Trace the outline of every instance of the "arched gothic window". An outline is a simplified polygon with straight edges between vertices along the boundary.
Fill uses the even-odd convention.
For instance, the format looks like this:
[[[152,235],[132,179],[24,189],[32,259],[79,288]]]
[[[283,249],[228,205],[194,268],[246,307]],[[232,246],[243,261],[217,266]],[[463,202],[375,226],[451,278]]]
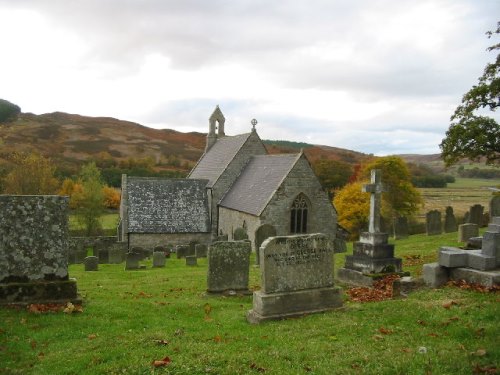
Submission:
[[[291,212],[290,231],[292,234],[303,233],[307,233],[308,209],[307,201],[305,196],[303,194],[299,194],[294,200],[291,208]]]

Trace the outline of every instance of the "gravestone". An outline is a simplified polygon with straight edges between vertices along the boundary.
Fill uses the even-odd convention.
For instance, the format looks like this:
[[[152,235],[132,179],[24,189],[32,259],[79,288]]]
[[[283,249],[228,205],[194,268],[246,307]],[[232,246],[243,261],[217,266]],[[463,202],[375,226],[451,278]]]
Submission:
[[[370,286],[373,285],[373,274],[377,274],[401,272],[402,264],[402,259],[394,257],[394,245],[388,243],[388,234],[380,231],[380,216],[381,194],[384,189],[381,181],[380,170],[371,170],[371,184],[364,186],[363,191],[371,193],[369,232],[360,233],[360,241],[354,243],[353,250],[353,255],[349,255],[345,257],[345,267],[339,269],[337,274],[338,278],[347,283],[366,285]]]
[[[176,247],[176,251],[177,259],[181,259],[186,257],[187,254],[188,256],[189,246],[187,245],[177,245]]]
[[[207,293],[224,293],[229,292],[248,293],[250,259],[251,247],[251,243],[247,241],[223,241],[214,243],[209,247],[208,254]]]
[[[207,252],[208,250],[207,245],[203,244],[196,244],[195,249],[195,254],[196,258],[206,258],[207,256]]]
[[[154,252],[165,252],[165,247],[163,246],[157,245],[159,246],[155,246],[153,250],[153,255],[154,257]]]
[[[77,294],[76,280],[68,278],[68,197],[56,196],[20,196],[0,195],[0,304],[57,303],[65,303],[69,301],[76,303],[82,303]]]
[[[427,235],[438,235],[442,233],[442,226],[441,213],[437,210],[432,210],[426,213],[426,231]]]
[[[260,262],[260,248],[262,244],[267,238],[276,236],[276,231],[275,227],[269,224],[264,224],[257,229],[255,233],[255,242],[256,258],[256,262],[257,266]]]
[[[458,241],[461,242],[467,242],[470,238],[479,236],[479,227],[477,224],[467,223],[459,225],[458,230]]]
[[[126,254],[126,259],[125,270],[135,270],[140,269],[139,261],[143,259],[142,254],[131,251]]]
[[[89,256],[84,259],[84,266],[85,271],[98,271],[99,258],[95,256]]]
[[[87,255],[87,250],[85,246],[82,244],[80,243],[76,245],[73,250],[73,260],[74,264],[82,264],[84,260]]]
[[[446,209],[444,225],[444,232],[447,233],[455,232],[459,229],[458,228],[457,222],[453,211],[453,207],[449,206]]]
[[[198,244],[198,242],[196,241],[191,241],[190,243],[189,241],[188,249],[186,253],[186,256],[195,256],[196,252],[196,244]]]
[[[490,201],[489,206],[490,218],[496,217],[500,217],[500,195],[494,195]]]
[[[404,239],[409,237],[409,233],[408,220],[406,217],[398,217],[396,218],[395,218],[393,223],[394,233],[394,238],[397,239]]]
[[[185,257],[186,265],[187,266],[197,266],[197,259],[195,255],[188,255]]]
[[[246,230],[243,228],[238,228],[234,231],[233,236],[234,241],[248,240],[248,235]]]
[[[469,212],[469,219],[468,223],[476,224],[477,225],[481,227],[483,224],[483,218],[484,206],[480,205],[481,204],[477,204],[472,206],[471,205]]]
[[[165,250],[165,256],[167,259],[171,257],[172,247],[167,247]]]
[[[218,236],[217,237],[217,241],[215,242],[223,242],[228,241],[228,235],[226,234],[222,234]]]
[[[112,264],[119,264],[123,262],[124,261],[127,250],[127,244],[125,243],[116,243],[112,245],[111,245],[109,249],[109,263]]]
[[[130,252],[135,254],[139,261],[144,259],[148,257],[148,251],[141,247],[137,246],[134,247],[133,246]]]
[[[166,261],[165,252],[163,251],[154,251],[153,254],[153,265],[152,265],[154,268],[158,268],[165,267]]]
[[[247,314],[247,320],[251,323],[255,324],[268,320],[274,320],[298,316],[306,314],[328,311],[342,306],[342,297],[339,288],[334,286],[333,273],[333,242],[325,235],[319,234],[271,237],[262,244],[261,263],[261,290],[254,292],[253,297],[253,308]]]

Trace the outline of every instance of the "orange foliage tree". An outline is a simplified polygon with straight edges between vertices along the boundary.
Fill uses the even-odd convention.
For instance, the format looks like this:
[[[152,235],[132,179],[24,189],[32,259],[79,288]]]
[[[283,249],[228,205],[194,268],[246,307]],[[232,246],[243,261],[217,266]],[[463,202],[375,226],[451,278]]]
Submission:
[[[121,195],[119,190],[115,188],[107,186],[104,186],[102,190],[104,197],[104,204],[105,208],[118,209],[120,205]]]

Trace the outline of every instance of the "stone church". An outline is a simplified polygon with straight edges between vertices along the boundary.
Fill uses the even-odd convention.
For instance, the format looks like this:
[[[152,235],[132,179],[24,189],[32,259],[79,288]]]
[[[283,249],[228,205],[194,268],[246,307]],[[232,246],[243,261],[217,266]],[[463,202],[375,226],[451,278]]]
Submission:
[[[236,232],[245,231],[255,250],[269,236],[308,233],[323,233],[334,239],[337,231],[337,214],[328,196],[323,190],[304,153],[292,154],[269,155],[254,126],[249,133],[233,136],[225,135],[225,119],[218,105],[209,119],[209,129],[205,151],[186,179],[172,179],[123,176],[120,213],[119,240],[128,242],[129,247],[138,246],[151,248],[157,245],[174,245],[195,242],[208,244],[222,237],[232,241]]]

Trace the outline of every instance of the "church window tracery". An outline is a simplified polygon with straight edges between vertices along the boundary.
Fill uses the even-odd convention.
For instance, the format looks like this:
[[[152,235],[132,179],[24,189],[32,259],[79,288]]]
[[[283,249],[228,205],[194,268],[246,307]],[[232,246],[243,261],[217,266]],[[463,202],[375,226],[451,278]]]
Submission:
[[[294,200],[291,209],[290,233],[294,234],[307,233],[308,215],[308,205],[307,200],[304,194],[299,194]]]

